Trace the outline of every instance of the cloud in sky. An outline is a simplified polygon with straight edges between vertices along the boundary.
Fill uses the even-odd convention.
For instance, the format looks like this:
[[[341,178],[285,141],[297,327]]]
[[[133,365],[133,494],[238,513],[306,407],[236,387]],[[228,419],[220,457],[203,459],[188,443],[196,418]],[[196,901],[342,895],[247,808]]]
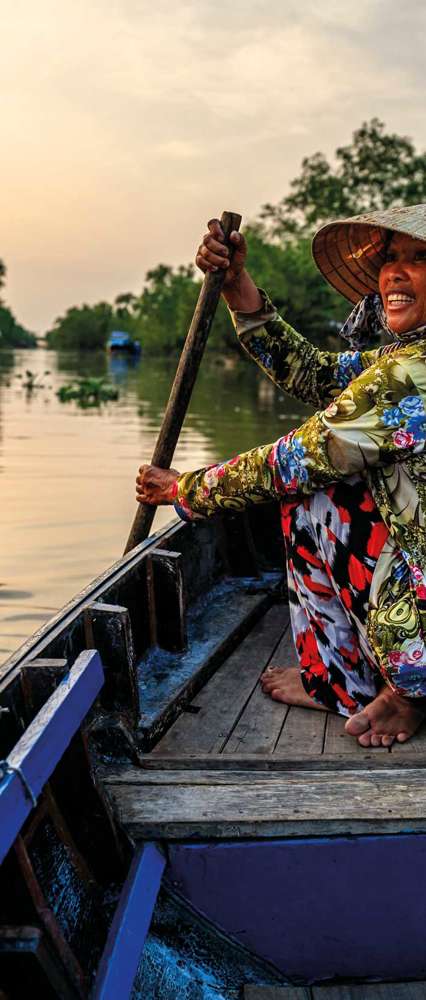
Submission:
[[[425,7],[409,0],[402,7],[393,0],[324,1],[320,7],[312,0],[215,0],[178,0],[173,7],[167,0],[61,0],[17,1],[2,16],[2,60],[0,68],[3,137],[0,254],[9,266],[8,299],[23,322],[43,331],[67,305],[113,297],[118,291],[140,289],[145,271],[161,260],[176,264],[191,259],[207,218],[227,207],[252,217],[263,202],[279,200],[298,171],[302,157],[321,149],[330,156],[338,144],[347,143],[360,121],[379,115],[390,129],[412,136],[420,149],[426,145],[423,108]]]

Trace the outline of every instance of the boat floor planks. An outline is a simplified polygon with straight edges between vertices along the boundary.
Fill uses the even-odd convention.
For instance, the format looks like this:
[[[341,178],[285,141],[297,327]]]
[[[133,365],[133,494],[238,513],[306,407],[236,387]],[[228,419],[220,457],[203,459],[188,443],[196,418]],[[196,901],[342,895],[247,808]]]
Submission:
[[[263,694],[258,678],[269,664],[292,665],[294,658],[287,606],[277,602],[269,608],[170,726],[138,768],[124,764],[99,771],[101,780],[120,822],[133,839],[166,838],[240,838],[426,832],[426,776],[425,727],[407,744],[389,748],[363,748],[344,731],[345,720],[328,712],[313,711],[276,702]]]
[[[244,1000],[423,1000],[426,995],[426,982],[407,982],[405,983],[376,983],[351,985],[347,984],[331,986],[295,987],[280,987],[246,986],[244,990]]]
[[[293,666],[295,659],[287,606],[276,603],[264,614],[237,648],[223,663],[153,749],[150,757],[160,760],[175,757],[180,768],[182,760],[195,765],[206,759],[206,766],[221,765],[217,758],[223,757],[223,767],[233,766],[228,761],[247,759],[247,764],[263,766],[274,768],[296,760],[317,766],[336,768],[411,766],[426,764],[426,724],[407,744],[398,744],[391,748],[364,748],[345,732],[345,719],[330,712],[321,712],[282,704],[263,694],[259,681],[260,676],[268,665]]]
[[[281,575],[269,573],[256,579],[240,578],[226,578],[216,585],[206,594],[201,596],[192,608],[187,622],[188,634],[188,648],[181,652],[170,652],[155,645],[150,648],[137,667],[140,704],[139,737],[144,746],[150,746],[176,717],[180,709],[186,704],[213,673],[224,657],[232,651],[269,607],[273,599],[273,589],[279,585]],[[281,609],[281,620],[288,622],[287,613],[282,604]]]
[[[228,740],[239,728],[239,722],[246,716],[253,698],[260,674],[266,667],[279,643],[284,630],[288,628],[288,609],[280,603],[269,610],[197,695],[189,707],[191,711],[183,712],[153,750],[153,754],[162,754],[187,752],[203,754],[226,751]],[[287,710],[286,706],[275,703],[279,734]],[[270,710],[268,723],[270,728],[274,712]],[[262,732],[267,732],[264,725]]]

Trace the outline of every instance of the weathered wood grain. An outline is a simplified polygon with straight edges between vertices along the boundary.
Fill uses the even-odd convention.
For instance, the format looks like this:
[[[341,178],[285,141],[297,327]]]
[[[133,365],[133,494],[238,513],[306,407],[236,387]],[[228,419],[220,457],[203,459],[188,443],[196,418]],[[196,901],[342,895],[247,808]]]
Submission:
[[[228,578],[221,581],[196,603],[188,617],[188,650],[181,654],[156,649],[150,650],[138,666],[141,711],[138,729],[138,737],[141,749],[148,750],[161,739],[182,711],[186,709],[229,655],[235,650],[269,609],[273,599],[273,591],[262,587],[262,580],[250,589]]]
[[[150,571],[152,575],[154,610],[155,634],[153,638],[161,648],[172,651],[183,651],[187,645],[185,594],[183,571],[183,558],[181,553],[157,548],[149,557]]]
[[[366,748],[360,746],[358,742],[345,731],[346,719],[328,712],[325,737],[324,748],[324,754],[338,754],[354,758],[362,758],[365,754]],[[405,743],[394,743],[391,748],[380,747],[371,749],[377,758],[379,756],[392,757],[392,761],[396,756],[399,761],[405,762],[406,758],[413,756],[419,758],[426,756],[426,724],[423,724],[417,733]]]
[[[324,754],[338,754],[351,757],[360,757],[365,754],[366,748],[362,747],[353,736],[350,736],[345,730],[346,718],[334,714],[330,712],[327,716],[324,749]],[[387,759],[389,756],[389,748],[383,747],[373,748],[376,756],[384,755]]]
[[[424,1000],[426,993],[426,982],[409,982],[407,983],[383,983],[330,985],[307,987],[286,987],[245,986],[244,991],[244,1000]]]
[[[290,770],[313,771],[324,771],[337,770],[350,772],[359,770],[394,769],[407,769],[426,768],[426,756],[390,754],[385,755],[380,753],[376,755],[375,748],[366,748],[364,754],[354,756],[334,754],[310,755],[297,756],[292,754],[281,756],[277,754],[236,754],[231,755],[219,754],[199,754],[195,753],[162,755],[140,754],[138,762],[144,770],[172,769],[179,770],[183,769],[232,770],[245,770],[273,772],[281,772]]]
[[[372,832],[426,829],[426,773],[425,769],[360,771],[354,772],[288,771],[284,773],[246,772],[139,772],[134,769],[123,769],[106,777],[104,787],[112,801],[119,820],[133,838],[196,836],[223,837],[287,835],[321,832]]]
[[[263,692],[259,682],[252,693],[237,723],[222,746],[224,755],[242,754],[246,753],[264,755],[272,753],[289,710],[288,706],[273,700]],[[291,654],[289,648],[292,643],[289,626],[288,609],[280,605],[282,620],[287,626],[278,646],[268,658],[271,663],[286,665]],[[222,747],[218,746],[214,749],[217,753]]]
[[[68,667],[67,659],[56,659],[40,658],[24,664],[21,670],[21,684],[24,698],[27,721],[31,722],[35,715],[39,711],[56,688],[67,671]]]
[[[153,756],[179,752],[207,754],[221,749],[230,731],[235,725],[262,671],[277,645],[283,630],[288,622],[288,611],[283,605],[276,605],[266,612],[238,647],[225,661],[205,686],[198,693],[189,709],[181,715],[152,751]]]
[[[313,709],[292,706],[288,713],[281,733],[275,749],[275,754],[283,756],[308,756],[321,755],[323,751],[324,736],[328,713]]]
[[[126,705],[136,713],[138,706],[137,682],[133,636],[129,612],[126,607],[100,602],[94,602],[84,610],[84,626],[86,643],[89,649],[97,649],[101,656],[105,671],[105,686],[102,697],[107,707],[118,705]]]
[[[310,987],[279,987],[248,985],[244,987],[244,1000],[312,1000],[312,993]]]
[[[347,984],[328,986],[311,986],[313,1000],[424,1000],[426,993],[426,982],[407,982],[403,983],[391,983]],[[285,998],[284,991],[282,995]]]

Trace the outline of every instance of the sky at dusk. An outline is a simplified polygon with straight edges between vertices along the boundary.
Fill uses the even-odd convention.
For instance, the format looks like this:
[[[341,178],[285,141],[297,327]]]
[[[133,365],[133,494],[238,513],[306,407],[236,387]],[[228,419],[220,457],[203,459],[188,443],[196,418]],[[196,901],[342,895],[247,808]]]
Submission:
[[[0,256],[9,268],[5,298],[21,323],[42,334],[68,306],[114,298],[120,291],[141,291],[146,270],[158,263],[184,264],[192,258],[208,218],[228,208],[253,219],[264,201],[278,202],[299,170],[302,157],[321,150],[331,157],[337,145],[350,143],[352,132],[365,120],[378,115],[392,131],[411,136],[419,150],[426,149],[426,119],[424,108],[426,6],[415,0],[359,0],[355,2],[304,0],[155,0],[18,0],[2,7],[0,85],[2,98],[1,213]]]

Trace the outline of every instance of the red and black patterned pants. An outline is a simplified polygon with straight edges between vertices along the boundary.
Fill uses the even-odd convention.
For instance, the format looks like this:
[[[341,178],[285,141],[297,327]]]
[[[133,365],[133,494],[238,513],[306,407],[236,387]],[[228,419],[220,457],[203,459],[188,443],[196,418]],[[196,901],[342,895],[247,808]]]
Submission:
[[[370,586],[377,560],[389,533],[365,483],[360,477],[353,476],[301,500],[282,502],[282,526],[286,545],[290,607],[293,635],[304,687],[312,698],[342,715],[349,715],[363,707],[375,697],[383,681],[368,643],[366,625]]]

